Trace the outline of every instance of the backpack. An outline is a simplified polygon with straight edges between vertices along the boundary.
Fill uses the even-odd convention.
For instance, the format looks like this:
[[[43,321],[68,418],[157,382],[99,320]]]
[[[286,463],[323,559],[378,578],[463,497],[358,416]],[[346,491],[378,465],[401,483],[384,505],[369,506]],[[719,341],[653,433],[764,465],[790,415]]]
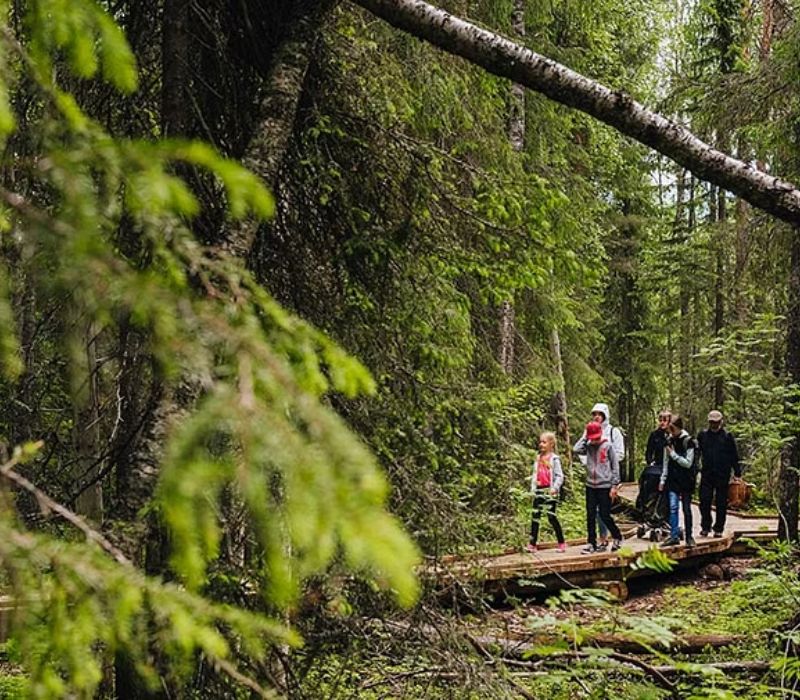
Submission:
[[[615,440],[615,431],[620,437],[620,441],[622,445],[622,448],[617,456],[620,464],[625,460],[626,453],[624,432],[617,426],[612,426],[609,436],[609,439],[612,445],[614,444]]]
[[[700,470],[700,461],[701,451],[698,441],[689,434],[684,441],[684,454],[690,448],[694,449],[692,463],[688,470],[690,479],[693,487],[696,485],[697,477]]]
[[[690,435],[688,444],[686,446],[687,451],[690,447],[694,448],[694,455],[692,458],[692,465],[689,469],[689,476],[691,477],[693,485],[697,483],[697,476],[700,472],[700,443]]]

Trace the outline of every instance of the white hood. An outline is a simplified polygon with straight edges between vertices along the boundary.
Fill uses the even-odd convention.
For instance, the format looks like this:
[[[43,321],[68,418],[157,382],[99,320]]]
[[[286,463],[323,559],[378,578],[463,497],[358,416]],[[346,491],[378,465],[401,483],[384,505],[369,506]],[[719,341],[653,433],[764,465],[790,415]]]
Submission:
[[[604,419],[602,423],[603,428],[605,433],[607,431],[610,423],[610,412],[607,404],[603,403],[597,403],[591,408],[591,413],[599,412],[604,415]]]

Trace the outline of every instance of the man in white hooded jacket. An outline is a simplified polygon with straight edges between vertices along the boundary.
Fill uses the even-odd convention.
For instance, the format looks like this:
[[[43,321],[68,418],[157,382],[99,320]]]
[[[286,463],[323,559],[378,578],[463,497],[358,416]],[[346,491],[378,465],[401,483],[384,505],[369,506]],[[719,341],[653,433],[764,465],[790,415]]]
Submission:
[[[603,431],[603,438],[609,441],[612,445],[620,463],[622,463],[625,457],[625,451],[624,436],[621,430],[617,427],[611,425],[609,406],[605,403],[596,403],[592,408],[591,412],[592,420],[601,424]],[[607,548],[609,531],[599,514],[597,518],[599,530],[600,549]],[[586,456],[580,454],[579,459],[585,465]],[[582,438],[586,437],[585,429]]]

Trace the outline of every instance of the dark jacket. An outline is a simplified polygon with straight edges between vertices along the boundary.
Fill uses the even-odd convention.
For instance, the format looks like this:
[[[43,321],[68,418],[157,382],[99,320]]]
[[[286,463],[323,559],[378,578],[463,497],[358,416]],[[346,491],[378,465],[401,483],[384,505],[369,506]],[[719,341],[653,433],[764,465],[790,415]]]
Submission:
[[[741,476],[741,467],[737,447],[733,436],[721,427],[719,431],[704,430],[700,432],[697,439],[700,447],[702,463],[701,471],[702,477],[720,481],[727,481],[731,477],[731,470],[737,477]]]
[[[659,429],[655,429],[649,436],[646,448],[645,459],[647,467],[656,467],[651,472],[660,474],[663,461],[663,456],[664,450],[667,440],[667,435],[666,431]]]
[[[691,494],[695,489],[696,471],[694,464],[694,456],[696,445],[694,439],[684,429],[677,438],[670,438],[668,442],[675,449],[671,457],[665,449],[663,456],[663,468],[661,483],[666,485],[668,491],[684,494]]]

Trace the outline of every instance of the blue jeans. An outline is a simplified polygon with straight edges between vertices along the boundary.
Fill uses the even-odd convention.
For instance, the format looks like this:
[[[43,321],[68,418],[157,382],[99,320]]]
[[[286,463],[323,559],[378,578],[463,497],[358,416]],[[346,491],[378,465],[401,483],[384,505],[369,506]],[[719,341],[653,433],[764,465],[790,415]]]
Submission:
[[[669,502],[669,512],[670,534],[672,538],[680,539],[679,516],[679,508],[682,504],[684,519],[684,533],[687,540],[692,536],[692,522],[691,499],[691,493],[679,493],[671,490],[668,492]]]
[[[602,541],[606,541],[609,536],[609,530],[599,513],[599,507],[597,519],[600,538]]]

